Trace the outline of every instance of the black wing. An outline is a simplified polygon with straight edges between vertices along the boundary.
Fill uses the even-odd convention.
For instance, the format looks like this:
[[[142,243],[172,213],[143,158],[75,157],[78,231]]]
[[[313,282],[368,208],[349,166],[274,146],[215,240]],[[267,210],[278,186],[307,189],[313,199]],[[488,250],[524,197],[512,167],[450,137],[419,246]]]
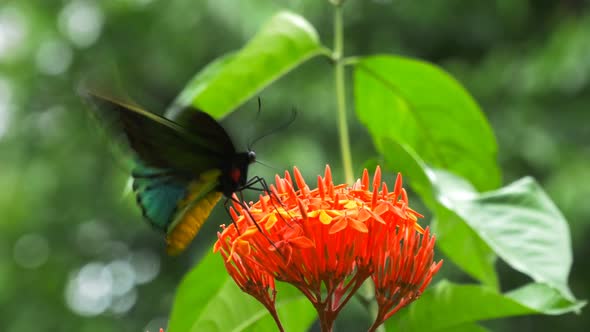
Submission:
[[[226,164],[236,153],[233,143],[221,125],[206,113],[195,110],[188,117],[187,127],[183,127],[165,118],[134,106],[92,93],[87,93],[86,97],[95,107],[98,113],[110,119],[125,135],[130,146],[144,163],[149,166],[164,169],[169,169],[194,175],[213,169],[219,168]]]

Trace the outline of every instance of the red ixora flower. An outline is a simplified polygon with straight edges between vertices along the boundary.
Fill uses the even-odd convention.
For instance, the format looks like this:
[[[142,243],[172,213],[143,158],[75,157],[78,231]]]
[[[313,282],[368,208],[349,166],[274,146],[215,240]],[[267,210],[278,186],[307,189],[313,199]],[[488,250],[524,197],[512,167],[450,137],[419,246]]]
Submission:
[[[334,320],[342,308],[368,278],[375,284],[375,299],[378,305],[377,317],[369,331],[374,330],[398,310],[418,298],[443,264],[433,262],[434,238],[416,222],[422,216],[408,206],[408,198],[399,173],[392,192],[381,181],[381,170],[377,167],[370,187],[369,175],[366,169],[361,179],[351,186],[333,184],[330,169],[327,165],[324,177],[318,176],[318,188],[310,190],[297,168],[294,168],[295,188],[290,174],[286,172],[284,178],[276,177],[276,185],[269,186],[272,194],[261,196],[258,202],[249,204],[246,208],[237,204],[230,211],[234,223],[220,232],[214,250],[221,253],[228,271],[240,288],[260,301],[269,311],[282,331],[275,307],[275,280],[290,283],[300,290],[312,303],[317,310],[323,331],[331,331]]]

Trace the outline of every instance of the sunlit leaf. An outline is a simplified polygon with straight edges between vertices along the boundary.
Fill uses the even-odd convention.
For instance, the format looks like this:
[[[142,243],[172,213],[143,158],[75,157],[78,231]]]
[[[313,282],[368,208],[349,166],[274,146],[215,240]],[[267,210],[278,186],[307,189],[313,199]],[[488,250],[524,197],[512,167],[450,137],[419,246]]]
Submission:
[[[498,288],[497,276],[494,266],[496,256],[487,244],[458,216],[435,199],[431,182],[428,175],[429,169],[419,157],[408,147],[397,143],[389,139],[384,139],[382,145],[389,147],[384,153],[387,168],[403,173],[405,182],[409,181],[412,188],[435,213],[435,218],[433,222],[434,232],[437,237],[437,245],[455,264],[475,278],[492,288]],[[453,188],[445,188],[448,190]]]
[[[208,301],[219,293],[228,280],[228,276],[224,269],[222,260],[215,255],[210,254],[202,260],[197,267],[187,274],[177,289],[174,304],[169,323],[168,331],[189,331],[195,319],[199,317],[207,305]]]
[[[527,177],[513,183],[498,190],[482,194],[466,189],[449,196],[445,188],[455,188],[463,180],[444,172],[437,171],[432,181],[438,190],[438,200],[455,212],[506,262],[513,268],[526,274],[538,282],[547,284],[559,290],[563,296],[571,300],[574,299],[567,284],[572,261],[571,242],[569,228],[566,220],[534,179]]]
[[[273,331],[277,329],[274,321],[265,308],[252,297],[241,291],[228,276],[223,266],[222,260],[219,255],[211,254],[187,276],[178,289],[168,331],[172,332],[223,331]],[[291,286],[281,284],[278,288],[278,293],[276,306],[283,325],[286,331],[306,331],[315,319],[316,314],[308,299]]]
[[[312,57],[326,52],[319,40],[318,34],[310,23],[300,16],[289,12],[280,12],[269,20],[261,29],[242,49],[211,64],[198,74],[182,92],[174,105],[166,116],[176,119],[182,112],[182,107],[190,105],[205,111],[218,118],[233,110],[266,86],[298,65]]]
[[[489,332],[490,330],[482,326],[475,323],[464,323],[466,324],[457,325],[447,329],[441,329],[435,331],[437,332]]]
[[[200,70],[192,79],[176,99],[167,112],[167,116],[172,118],[179,123],[183,123],[185,120],[181,117],[186,116],[189,118],[188,114],[183,112],[183,108],[192,104],[193,99],[201,93],[206,90],[216,77],[223,70],[224,66],[232,61],[235,57],[236,53],[229,53],[220,57],[219,57]]]
[[[477,104],[456,80],[436,66],[424,62],[401,57],[383,55],[363,58],[354,63],[354,85],[357,116],[368,129],[381,153],[385,153],[390,147],[382,144],[382,138],[390,138],[394,141],[408,145],[429,165],[446,169],[465,177],[480,190],[494,189],[500,185],[500,172],[496,162],[496,142],[491,128]]]
[[[507,294],[500,294],[489,288],[476,285],[460,285],[451,283],[447,281],[442,281],[435,286],[429,289],[414,303],[408,308],[401,311],[386,324],[394,330],[402,330],[407,332],[422,331],[452,331],[453,327],[490,319],[540,313],[552,315],[579,310],[585,303],[568,301],[552,288],[542,284],[529,284],[518,290]]]

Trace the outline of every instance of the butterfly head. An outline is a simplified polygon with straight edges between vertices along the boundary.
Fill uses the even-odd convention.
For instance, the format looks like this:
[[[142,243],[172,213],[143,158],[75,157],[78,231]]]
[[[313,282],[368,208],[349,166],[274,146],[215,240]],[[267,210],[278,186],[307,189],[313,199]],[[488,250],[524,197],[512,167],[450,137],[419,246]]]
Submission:
[[[248,164],[252,164],[252,163],[256,162],[256,155],[254,151],[251,150],[247,152],[247,156]]]

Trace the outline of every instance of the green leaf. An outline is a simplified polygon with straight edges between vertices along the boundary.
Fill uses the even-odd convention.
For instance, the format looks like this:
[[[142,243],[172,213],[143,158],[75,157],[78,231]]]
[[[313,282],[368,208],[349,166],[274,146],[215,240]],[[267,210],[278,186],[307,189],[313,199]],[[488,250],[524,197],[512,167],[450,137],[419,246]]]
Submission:
[[[429,177],[430,170],[411,148],[395,142],[386,137],[381,144],[389,148],[383,153],[387,168],[402,173],[406,182],[409,180],[412,188],[433,211],[436,217],[432,225],[437,238],[437,245],[455,264],[475,278],[492,288],[498,288],[498,280],[494,265],[496,256],[490,248],[460,217],[437,201]]]
[[[466,324],[457,325],[447,329],[441,329],[434,331],[437,332],[489,332],[490,330],[480,325],[473,323],[464,323]]]
[[[436,171],[433,181],[439,192],[438,200],[455,212],[505,261],[513,268],[526,274],[536,281],[547,284],[559,290],[564,297],[575,300],[567,284],[572,261],[571,242],[568,224],[563,216],[540,186],[529,176],[498,190],[481,194],[467,188],[453,193],[448,192],[448,188],[457,188],[457,184],[464,181],[446,172]]]
[[[197,268],[193,269],[183,281],[178,289],[169,325],[168,331],[172,332],[223,331],[273,331],[277,329],[274,321],[266,309],[251,296],[241,291],[227,275],[221,258],[215,254],[210,254]],[[287,285],[277,285],[278,295],[276,305],[281,321],[286,331],[306,331],[316,318],[316,313],[306,297],[294,288]]]
[[[167,112],[167,116],[173,119],[178,123],[182,123],[186,120],[181,117],[185,116],[190,117],[187,113],[183,112],[184,108],[188,105],[191,105],[194,98],[207,89],[215,77],[223,70],[224,66],[234,60],[236,53],[228,53],[214,60],[198,72],[181,92]]]
[[[221,290],[229,278],[224,268],[222,260],[216,255],[210,254],[202,259],[198,266],[187,274],[176,291],[176,295],[167,331],[176,332],[190,331],[194,319],[200,316],[203,310],[205,309],[209,299],[215,297],[217,293]]]
[[[401,57],[383,55],[363,58],[355,62],[354,83],[357,116],[368,129],[381,153],[386,153],[389,146],[381,144],[383,138],[388,138],[411,147],[425,162],[436,167],[445,168],[465,177],[480,190],[488,190],[498,187],[500,183],[500,172],[496,162],[497,145],[492,130],[477,104],[458,82],[441,69],[429,63]]]
[[[436,216],[432,224],[433,232],[437,237],[437,243],[440,249],[457,265],[473,277],[489,287],[493,289],[498,289],[499,285],[498,276],[495,269],[495,264],[497,256],[487,243],[457,215],[452,211],[437,204],[436,212]]]
[[[445,171],[428,168],[425,164],[411,149],[389,141],[384,143],[390,147],[384,158],[388,163],[410,176],[416,190],[436,214],[435,233],[439,238],[439,246],[455,263],[473,276],[491,286],[497,284],[495,273],[485,276],[493,270],[494,252],[515,269],[526,274],[538,283],[544,283],[559,290],[563,296],[571,301],[575,300],[567,284],[572,258],[570,233],[567,221],[543,190],[532,178],[525,178],[498,190],[480,194],[464,179]]]
[[[578,312],[586,303],[586,301],[574,301],[565,297],[556,290],[545,284],[537,283],[529,283],[529,284],[507,293],[506,296],[520,303],[548,315],[559,315],[573,311]]]
[[[313,26],[302,17],[294,13],[283,11],[272,17],[253,38],[239,51],[214,62],[198,73],[188,86],[182,91],[176,102],[166,115],[174,120],[181,116],[183,107],[190,105],[207,112],[216,118],[220,118],[240,105],[275,80],[296,66],[312,57],[327,53],[326,49],[321,45],[318,35]]]
[[[530,284],[524,287],[524,291],[517,291],[504,295],[486,287],[475,285],[460,285],[451,283],[447,281],[441,281],[436,286],[429,289],[414,303],[408,308],[402,310],[385,324],[387,326],[408,332],[417,331],[437,331],[447,329],[452,331],[454,327],[489,319],[530,314],[547,314],[552,315],[579,310],[585,304],[581,302],[571,302],[564,298],[552,288],[542,284]],[[515,292],[520,296],[514,296]]]

